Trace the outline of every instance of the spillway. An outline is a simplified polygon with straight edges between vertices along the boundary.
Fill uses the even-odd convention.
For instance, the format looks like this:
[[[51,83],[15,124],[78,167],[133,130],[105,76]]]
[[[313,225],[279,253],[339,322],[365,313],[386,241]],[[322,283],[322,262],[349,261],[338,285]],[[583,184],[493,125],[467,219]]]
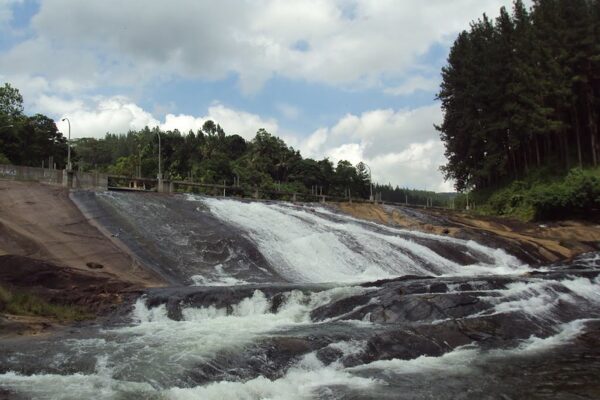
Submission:
[[[149,290],[113,318],[37,340],[15,340],[0,350],[0,394],[35,399],[384,399],[574,398],[598,394],[597,377],[600,370],[600,254],[591,253],[568,262],[532,268],[502,250],[490,248],[472,241],[410,231],[358,220],[324,206],[230,200],[189,195],[175,196],[82,192],[75,195],[77,204],[132,250],[142,260],[173,283],[168,287]]]
[[[193,196],[147,196],[131,193],[108,192],[99,194],[80,192],[75,198],[79,205],[91,215],[106,224],[111,232],[136,252],[142,261],[174,283],[205,285],[287,282],[297,283],[362,282],[408,275],[503,274],[526,270],[526,266],[502,250],[485,247],[476,242],[394,228],[358,220],[323,206],[241,201]]]

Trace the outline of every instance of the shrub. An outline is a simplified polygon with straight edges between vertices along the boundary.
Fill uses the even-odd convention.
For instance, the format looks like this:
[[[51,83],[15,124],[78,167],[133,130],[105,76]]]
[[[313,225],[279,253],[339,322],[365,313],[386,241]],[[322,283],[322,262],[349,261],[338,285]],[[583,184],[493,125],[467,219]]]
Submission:
[[[62,321],[77,321],[91,318],[90,314],[79,307],[53,304],[48,303],[36,296],[25,292],[18,292],[13,290],[9,290],[0,286],[0,311],[5,312],[10,314],[21,315],[42,316],[55,318]]]
[[[514,216],[526,220],[535,219],[539,220],[544,219],[548,220],[572,217],[580,217],[589,216],[589,213],[597,213],[600,208],[600,169],[594,169],[584,170],[577,168],[572,170],[565,177],[555,177],[551,179],[538,173],[533,174],[522,181],[516,181],[505,187],[495,191],[488,199],[484,209],[487,214]]]

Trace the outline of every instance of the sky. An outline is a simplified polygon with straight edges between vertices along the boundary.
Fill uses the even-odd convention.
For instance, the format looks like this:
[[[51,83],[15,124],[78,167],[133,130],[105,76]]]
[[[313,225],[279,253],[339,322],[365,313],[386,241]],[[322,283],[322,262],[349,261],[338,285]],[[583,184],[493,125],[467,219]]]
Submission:
[[[121,133],[155,125],[164,130],[197,131],[208,118],[220,124],[228,134],[237,133],[250,141],[261,127],[285,140],[305,157],[364,162],[371,167],[374,182],[439,191],[452,191],[452,182],[445,182],[438,168],[445,163],[443,146],[433,125],[441,122],[442,112],[435,98],[440,82],[440,73],[456,35],[484,13],[496,17],[501,6],[511,7],[508,0],[179,0],[0,0],[0,83],[8,82],[22,92],[26,114],[41,113],[53,118],[65,136],[68,128],[59,120],[69,117],[72,137],[103,137],[106,132]]]

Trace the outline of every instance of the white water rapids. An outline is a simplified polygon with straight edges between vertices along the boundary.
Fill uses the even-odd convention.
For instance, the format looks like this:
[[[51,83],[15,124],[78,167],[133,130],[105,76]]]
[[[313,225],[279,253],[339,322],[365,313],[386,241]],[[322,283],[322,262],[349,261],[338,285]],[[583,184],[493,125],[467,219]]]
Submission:
[[[325,365],[313,351],[303,356],[278,379],[268,379],[261,376],[244,381],[227,380],[194,386],[165,386],[163,382],[172,382],[196,365],[209,362],[221,351],[236,352],[264,337],[282,334],[294,328],[311,325],[310,311],[322,305],[370,290],[362,288],[335,288],[307,295],[297,291],[286,292],[285,301],[277,313],[269,312],[270,305],[262,292],[257,291],[228,310],[213,307],[187,308],[183,310],[183,320],[175,321],[167,317],[165,306],[148,309],[142,300],[137,301],[134,312],[134,324],[127,327],[105,331],[96,339],[73,340],[66,344],[75,351],[71,358],[84,357],[88,354],[94,354],[97,360],[93,373],[23,375],[11,371],[0,376],[0,384],[32,399],[72,400],[85,398],[104,399],[182,399],[299,400],[315,398],[330,398],[327,388],[339,386],[360,392],[387,387],[387,377],[414,376],[436,374],[444,375],[451,372],[454,376],[476,374],[481,364],[513,362],[515,358],[543,353],[569,342],[584,330],[586,320],[576,320],[559,326],[555,335],[543,339],[532,337],[513,348],[484,352],[476,346],[462,346],[440,357],[423,356],[412,360],[395,359],[378,361],[353,367],[345,367],[340,361]],[[329,347],[342,353],[342,358],[364,353],[366,342],[359,340],[332,342]],[[506,292],[498,291],[498,304],[509,302],[518,296],[517,289],[511,288]],[[564,284],[581,286],[585,292],[592,285],[598,285],[598,281],[574,280]],[[349,326],[364,328],[374,325],[363,321],[348,321]],[[555,292],[538,284],[534,292]],[[600,305],[600,298],[593,294],[589,304]],[[521,294],[522,301],[537,297],[533,294]],[[57,353],[56,358],[67,356]]]
[[[33,341],[12,352],[0,352],[0,362],[6,363],[0,374],[0,399],[5,389],[19,398],[68,400],[83,399],[203,399],[259,400],[440,398],[451,399],[473,390],[471,398],[482,398],[476,387],[483,385],[482,376],[509,376],[517,385],[529,385],[528,378],[510,376],[513,363],[525,365],[575,341],[600,315],[600,278],[590,273],[572,276],[562,270],[556,276],[537,278],[529,267],[500,249],[487,247],[473,241],[405,230],[363,221],[331,211],[328,207],[240,201],[193,196],[179,197],[149,197],[143,213],[132,194],[111,193],[103,197],[123,215],[129,215],[141,243],[155,241],[175,255],[184,253],[189,286],[155,291],[168,299],[151,303],[152,291],[136,301],[127,321],[82,330],[59,341],[52,338]],[[464,325],[474,339],[448,348],[434,356],[424,354],[431,349],[417,339],[441,332],[440,343],[463,332],[454,328]],[[409,348],[423,345],[424,351],[404,358],[381,356],[385,334],[400,332],[413,342],[391,343]],[[489,332],[515,333],[505,328],[513,319],[532,331],[518,332],[496,347]],[[415,275],[387,292],[369,281]],[[402,313],[392,308],[396,299],[406,299],[407,317],[387,324],[386,318]],[[253,280],[253,274],[269,269],[284,279],[275,283]],[[599,257],[579,260],[591,270],[600,267]],[[447,311],[463,307],[467,311],[458,315],[423,311],[429,309]],[[229,237],[222,238],[223,232],[245,237],[244,248]],[[257,250],[264,259],[249,257],[248,247]],[[318,312],[333,304],[341,304],[330,314]],[[172,204],[190,208],[186,215]],[[180,316],[171,314],[176,301]],[[201,259],[201,268],[192,262],[194,257]],[[293,346],[308,346],[296,354]],[[205,235],[219,240],[201,242]],[[154,237],[143,237],[149,228]],[[237,299],[217,304],[221,299]],[[161,220],[160,212],[170,213]]]
[[[406,275],[433,275],[442,276],[480,274],[506,274],[526,271],[527,267],[501,249],[492,249],[472,241],[390,227],[358,220],[349,216],[333,213],[324,207],[301,207],[282,204],[270,204],[188,196],[189,201],[199,201],[208,206],[212,214],[236,227],[251,240],[279,274],[294,282],[342,282],[346,283],[371,281]],[[480,261],[466,266],[448,259],[419,241],[426,241],[438,244],[442,248],[454,248]]]

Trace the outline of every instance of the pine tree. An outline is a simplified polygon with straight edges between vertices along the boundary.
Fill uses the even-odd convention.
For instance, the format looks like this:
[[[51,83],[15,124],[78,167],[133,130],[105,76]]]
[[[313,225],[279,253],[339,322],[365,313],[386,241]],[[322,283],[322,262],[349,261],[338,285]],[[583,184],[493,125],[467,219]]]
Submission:
[[[581,165],[597,165],[600,157],[600,0],[534,0],[532,9],[528,11],[522,0],[515,0],[511,14],[502,7],[494,23],[485,15],[458,36],[450,52],[447,66],[442,69],[443,82],[438,97],[442,104],[444,119],[442,125],[437,127],[445,144],[448,163],[441,168],[446,177],[455,180],[457,189],[462,190],[472,185],[479,188],[510,178],[517,178],[532,166],[553,165],[560,161],[567,170],[573,158]]]

